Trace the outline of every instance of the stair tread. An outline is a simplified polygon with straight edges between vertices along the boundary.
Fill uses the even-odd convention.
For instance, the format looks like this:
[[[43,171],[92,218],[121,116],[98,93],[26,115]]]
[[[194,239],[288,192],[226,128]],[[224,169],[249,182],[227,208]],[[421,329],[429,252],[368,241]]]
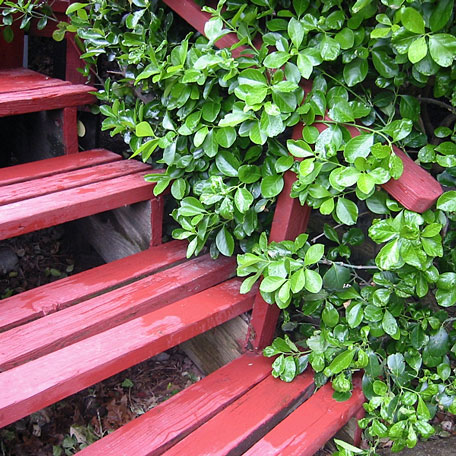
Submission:
[[[135,254],[41,286],[10,297],[1,301],[0,308],[0,330],[4,331],[67,307],[129,283],[141,277],[148,275],[185,259],[186,255],[186,243],[182,241],[172,241]]]
[[[312,456],[320,448],[360,410],[364,401],[360,376],[356,376],[353,381],[354,387],[351,398],[343,402],[337,402],[332,398],[333,392],[332,386],[328,383],[319,390],[307,401],[282,421],[244,454],[248,456],[274,456],[278,454],[285,456]]]
[[[95,442],[77,454],[81,456],[98,456],[104,454],[112,456],[123,456],[127,455],[146,456],[153,454],[160,454],[177,441],[191,432],[200,425],[218,413],[253,387],[270,375],[270,361],[261,355],[248,352],[235,360],[182,391],[100,440]]]
[[[267,377],[226,408],[198,428],[163,454],[167,456],[189,454],[209,454],[213,456],[220,456],[230,454],[243,454],[245,450],[269,430],[279,423],[292,409],[310,397],[314,389],[313,372],[309,369],[294,380],[292,384],[284,382],[271,376]]]
[[[95,166],[60,173],[50,176],[43,177],[38,179],[32,179],[26,182],[21,182],[2,187],[2,191],[0,195],[0,206],[3,205],[25,200],[82,186],[138,172],[151,170],[149,165],[133,160],[125,160],[123,161],[116,161]]]
[[[5,370],[100,332],[138,316],[199,291],[217,284],[233,276],[235,267],[233,259],[224,258],[214,262],[208,254],[135,281],[124,286],[53,313],[0,334],[0,370]]]
[[[0,168],[0,186],[9,185],[20,182],[38,179],[53,175],[100,164],[121,160],[122,158],[119,154],[103,149],[95,149],[87,151],[77,153],[79,154],[64,155],[52,158],[17,165],[4,168]]]
[[[253,303],[255,289],[246,295],[240,295],[238,291],[241,283],[239,279],[232,279],[162,307],[129,321],[16,367],[0,374],[0,388],[3,392],[0,398],[0,425],[1,427],[100,381],[224,322],[250,309]]]
[[[34,71],[24,68],[13,68],[9,69],[0,70],[0,99],[4,94],[11,93],[16,93],[27,90],[31,90],[72,84],[70,82],[50,77]]]
[[[32,198],[0,206],[0,240],[45,228],[126,205],[155,198],[152,191],[155,184],[144,180],[145,172],[136,173],[114,178]]]
[[[91,92],[95,92],[96,88],[81,84],[72,84],[66,81],[48,77],[32,71],[23,68],[19,69],[5,70],[0,71],[0,116],[6,116],[22,114],[46,110],[59,109],[66,107],[83,105],[95,102],[96,98]]]

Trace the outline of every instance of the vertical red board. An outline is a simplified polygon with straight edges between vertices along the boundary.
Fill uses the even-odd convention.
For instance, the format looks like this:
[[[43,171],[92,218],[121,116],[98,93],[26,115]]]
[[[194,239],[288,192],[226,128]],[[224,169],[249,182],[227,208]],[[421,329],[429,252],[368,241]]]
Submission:
[[[78,130],[77,107],[67,107],[62,110],[62,130],[64,150],[65,155],[74,154],[78,152]]]
[[[23,32],[19,30],[17,23],[13,23],[14,40],[10,43],[6,42],[3,36],[3,32],[0,32],[0,69],[5,69],[9,68],[22,67],[23,63],[24,37]]]
[[[310,208],[307,206],[302,206],[298,200],[290,197],[291,188],[296,178],[293,172],[289,171],[285,174],[285,185],[279,197],[275,211],[269,241],[279,242],[283,240],[293,240],[300,234],[306,230],[310,214]],[[250,343],[255,350],[262,349],[272,341],[276,327],[278,318],[280,311],[276,305],[270,305],[264,301],[259,291],[255,300],[252,316],[250,334]]]

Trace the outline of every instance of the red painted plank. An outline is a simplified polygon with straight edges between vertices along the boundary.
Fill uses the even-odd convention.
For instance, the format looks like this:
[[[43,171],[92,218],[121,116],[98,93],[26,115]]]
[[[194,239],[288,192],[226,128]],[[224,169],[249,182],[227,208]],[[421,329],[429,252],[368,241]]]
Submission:
[[[403,173],[398,180],[392,179],[382,186],[389,194],[403,205],[407,209],[417,212],[422,213],[431,207],[443,192],[443,190],[439,182],[433,178],[430,174],[399,149],[395,147],[394,151],[402,160],[404,165],[404,169]]]
[[[133,281],[168,267],[173,264],[183,261],[186,255],[186,244],[182,241],[173,241],[127,257],[36,288],[5,299],[0,302],[0,331],[6,330],[70,306],[85,300],[127,284]]]
[[[126,205],[154,198],[152,191],[154,184],[144,181],[144,173],[137,173],[60,192],[10,204],[0,207],[0,240],[45,228]]]
[[[163,454],[167,456],[196,455],[203,455],[220,456],[229,454],[233,456],[241,454],[291,412],[296,406],[301,404],[311,395],[314,388],[313,373],[309,370],[295,379],[292,383],[287,383],[269,376],[236,401],[204,424]]]
[[[0,99],[7,93],[46,88],[66,85],[70,85],[70,83],[59,79],[53,78],[25,68],[13,68],[5,70],[0,70]]]
[[[14,39],[11,43],[7,43],[4,39],[2,34],[0,34],[0,68],[12,68],[22,66],[23,62],[24,38],[24,33],[19,28],[19,23],[15,22],[12,27],[14,32]]]
[[[250,456],[312,456],[320,448],[358,412],[364,401],[360,377],[354,377],[354,383],[355,387],[351,398],[344,402],[338,402],[332,399],[333,390],[330,384],[324,386],[306,402],[286,418],[249,450],[244,454]]]
[[[77,111],[77,107],[67,107],[62,110],[61,118],[62,126],[62,133],[64,149],[64,152],[66,155],[71,154],[75,154],[79,152],[78,138]]]
[[[88,337],[158,308],[215,285],[233,276],[235,269],[235,260],[231,258],[219,258],[216,262],[206,255],[162,271],[127,285],[33,321],[0,334],[0,370],[9,369],[19,364],[38,357]]]
[[[4,94],[0,96],[0,116],[7,116],[47,110],[60,109],[65,107],[76,106],[93,103],[96,101],[95,95],[88,93],[96,90],[94,88],[84,85],[70,85],[72,84],[42,88],[44,89],[27,90],[19,92],[12,92]]]
[[[0,374],[0,426],[4,426],[14,421],[108,377],[188,339],[229,319],[251,307],[253,294],[241,295],[235,293],[240,284],[238,278],[221,285],[194,295],[123,324]],[[185,417],[183,409],[180,414]],[[199,408],[204,405],[198,402]]]
[[[422,213],[431,207],[443,192],[442,188],[436,179],[430,174],[406,155],[398,148],[394,145],[394,151],[402,160],[404,164],[404,172],[398,180],[392,179],[387,183],[381,186],[394,198],[406,208],[413,211]],[[295,126],[293,133],[293,139],[298,139],[302,138],[302,124]],[[358,136],[360,133],[359,129],[351,126],[346,126],[352,137]],[[321,132],[328,128],[324,123],[318,122],[313,125]]]
[[[285,183],[284,188],[279,196],[274,214],[269,240],[277,242],[284,240],[293,240],[301,233],[305,232],[310,214],[310,208],[307,206],[301,206],[299,200],[290,197],[291,188],[296,178],[295,174],[289,171],[285,175]],[[255,350],[260,350],[272,342],[274,335],[280,310],[276,305],[271,305],[265,302],[260,293],[258,293],[253,310],[250,328],[249,341]]]
[[[2,187],[2,191],[0,195],[0,206],[12,203],[71,189],[112,179],[141,171],[150,172],[150,166],[135,160],[123,160],[80,169],[63,173],[55,174],[55,175]],[[54,196],[58,199],[58,194]]]
[[[247,353],[229,364],[223,367],[134,420],[112,433],[81,451],[78,455],[83,456],[98,456],[102,455],[117,456],[133,455],[138,456],[147,456],[158,455],[230,404],[270,374],[270,361],[261,356],[251,353]]]
[[[204,35],[204,27],[207,21],[211,18],[210,14],[202,11],[200,6],[196,4],[193,0],[163,0],[164,3],[168,5],[171,9],[189,23],[193,27],[202,34]],[[216,41],[215,45],[219,48],[229,48],[240,41],[235,33],[230,33]],[[233,57],[239,57],[242,50],[248,49],[245,46],[240,46],[232,51]]]
[[[0,168],[0,186],[14,184],[14,183],[27,181],[31,179],[37,179],[57,174],[101,164],[121,160],[121,156],[112,152],[102,149],[95,149],[89,151],[81,152],[73,156],[62,156],[13,166],[5,168]]]

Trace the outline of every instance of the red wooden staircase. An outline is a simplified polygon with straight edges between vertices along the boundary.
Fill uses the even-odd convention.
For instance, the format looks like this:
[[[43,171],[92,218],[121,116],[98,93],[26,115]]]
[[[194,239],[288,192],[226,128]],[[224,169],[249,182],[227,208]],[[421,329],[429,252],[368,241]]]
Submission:
[[[355,390],[351,399],[341,404],[333,400],[331,386],[327,385],[314,394],[313,375],[309,371],[290,384],[270,377],[270,362],[258,353],[272,339],[279,310],[265,303],[255,289],[246,295],[239,295],[240,281],[235,277],[235,260],[230,258],[211,260],[208,255],[185,260],[186,245],[177,241],[161,244],[162,201],[152,196],[153,185],[142,178],[150,169],[148,165],[133,161],[124,161],[106,149],[76,153],[76,106],[94,101],[91,87],[50,78],[18,67],[0,71],[0,116],[50,109],[61,109],[65,118],[66,156],[0,169],[0,240],[137,202],[150,200],[152,209],[152,243],[148,250],[0,301],[0,426],[4,426],[208,330],[252,309],[249,352],[82,451],[81,455],[139,456],[144,455],[312,455],[339,429],[362,410],[363,397],[359,378],[355,382]],[[274,241],[293,238],[304,230],[310,211],[288,196],[294,176],[287,174],[285,188],[279,198],[270,237]],[[167,4],[199,28],[208,19],[193,2],[166,0]],[[425,180],[433,189],[428,202],[438,193],[433,181]]]

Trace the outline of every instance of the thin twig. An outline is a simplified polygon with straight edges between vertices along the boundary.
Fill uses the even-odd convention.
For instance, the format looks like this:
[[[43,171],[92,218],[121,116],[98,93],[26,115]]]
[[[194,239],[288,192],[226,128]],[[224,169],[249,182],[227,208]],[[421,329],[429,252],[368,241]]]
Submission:
[[[456,114],[456,108],[455,108],[449,104],[439,100],[431,98],[423,97],[418,97],[418,101],[423,102],[428,104],[432,104],[443,108],[449,111],[454,114]]]
[[[338,265],[349,268],[356,269],[364,270],[364,269],[368,270],[373,269],[378,270],[380,269],[376,266],[364,265],[354,265],[337,261],[333,261],[325,259],[319,261],[319,263],[327,265]]]

